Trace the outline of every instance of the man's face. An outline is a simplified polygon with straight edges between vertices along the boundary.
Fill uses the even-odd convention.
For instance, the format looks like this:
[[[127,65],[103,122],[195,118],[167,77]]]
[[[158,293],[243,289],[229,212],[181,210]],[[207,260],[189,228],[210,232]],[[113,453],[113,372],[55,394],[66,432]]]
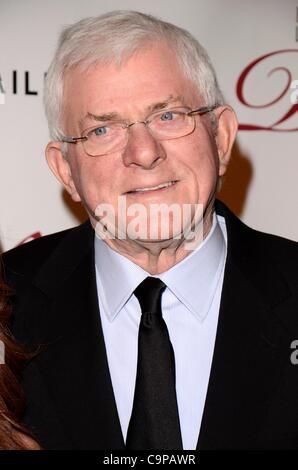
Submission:
[[[196,127],[193,133],[177,139],[158,141],[154,139],[145,125],[138,123],[129,128],[129,139],[126,148],[107,155],[92,158],[85,153],[82,143],[68,145],[67,162],[61,164],[69,165],[68,172],[64,169],[61,177],[61,165],[56,165],[55,171],[75,201],[82,201],[90,217],[92,224],[96,224],[94,214],[98,205],[103,203],[113,205],[117,216],[118,200],[119,196],[126,196],[126,204],[141,203],[148,209],[151,203],[180,204],[203,204],[205,210],[212,203],[220,174],[224,173],[227,161],[220,163],[218,145],[208,115],[195,117]],[[183,107],[194,109],[205,105],[193,84],[183,74],[172,51],[165,46],[159,45],[137,53],[120,67],[113,65],[100,65],[83,73],[77,68],[66,76],[64,91],[64,130],[66,135],[79,136],[86,129],[98,124],[90,115],[111,115],[116,119],[123,119],[130,122],[143,121],[154,109],[159,109],[168,102],[166,108]],[[176,182],[166,188],[134,193],[135,189],[154,187],[166,182]],[[48,158],[52,169],[55,158]]]

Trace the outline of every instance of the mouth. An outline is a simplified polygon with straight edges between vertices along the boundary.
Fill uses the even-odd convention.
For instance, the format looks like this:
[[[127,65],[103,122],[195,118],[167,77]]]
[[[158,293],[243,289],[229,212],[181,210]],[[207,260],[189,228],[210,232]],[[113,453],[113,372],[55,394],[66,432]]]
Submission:
[[[127,192],[126,194],[137,194],[150,193],[158,191],[165,190],[175,185],[178,181],[176,180],[172,180],[158,185],[145,187],[135,189]]]

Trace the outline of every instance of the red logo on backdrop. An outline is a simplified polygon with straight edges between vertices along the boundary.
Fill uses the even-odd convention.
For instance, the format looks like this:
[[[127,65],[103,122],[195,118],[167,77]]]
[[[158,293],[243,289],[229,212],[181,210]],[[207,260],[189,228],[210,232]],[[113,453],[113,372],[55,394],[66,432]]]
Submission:
[[[42,236],[40,232],[36,232],[32,234],[33,235],[28,236],[16,245],[19,246],[33,240],[41,237]]]
[[[272,106],[282,99],[287,93],[290,95],[290,87],[292,82],[296,77],[292,77],[290,70],[285,67],[275,67],[267,74],[270,76],[276,72],[281,71],[285,73],[287,81],[285,86],[274,99],[267,103],[259,104],[252,104],[247,101],[244,96],[244,88],[245,82],[248,76],[255,67],[262,62],[266,61],[269,58],[276,55],[290,53],[298,53],[298,49],[285,49],[276,51],[260,56],[248,65],[241,73],[236,86],[236,90],[237,96],[241,103],[249,108],[260,109],[268,108]],[[285,132],[298,131],[298,127],[294,128],[280,128],[279,125],[284,123],[296,113],[298,112],[298,103],[292,104],[289,98],[289,107],[285,113],[275,122],[268,125],[268,126],[253,124],[239,124],[239,130],[252,131],[262,130],[280,132]]]

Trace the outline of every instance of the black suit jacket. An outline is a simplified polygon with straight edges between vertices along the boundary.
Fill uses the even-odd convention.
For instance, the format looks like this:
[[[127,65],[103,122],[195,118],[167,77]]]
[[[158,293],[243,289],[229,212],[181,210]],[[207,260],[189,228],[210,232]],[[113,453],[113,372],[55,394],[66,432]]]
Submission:
[[[81,226],[39,239],[4,254],[5,269],[8,281],[16,290],[13,331],[18,340],[28,345],[40,348],[40,352],[25,369],[23,382],[28,401],[25,423],[31,427],[44,447],[50,449],[125,449],[110,377],[98,306],[94,261],[94,231],[87,221]],[[284,239],[252,230],[239,221],[223,204],[217,202],[217,211],[225,216],[228,236],[228,251],[214,353],[206,401],[197,449],[249,449],[298,448],[298,366],[291,363],[291,342],[298,338],[298,244]]]

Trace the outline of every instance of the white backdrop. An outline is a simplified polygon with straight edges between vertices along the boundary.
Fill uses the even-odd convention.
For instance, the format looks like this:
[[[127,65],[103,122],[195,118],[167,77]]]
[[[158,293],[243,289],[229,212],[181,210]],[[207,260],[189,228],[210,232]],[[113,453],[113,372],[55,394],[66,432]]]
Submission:
[[[43,78],[51,59],[61,27],[87,16],[97,15],[113,9],[134,9],[153,14],[187,29],[197,37],[208,50],[218,75],[220,84],[227,101],[235,108],[241,125],[231,167],[220,196],[245,222],[256,228],[298,240],[298,154],[297,150],[298,106],[291,103],[290,83],[298,79],[298,2],[294,0],[261,0],[248,2],[244,0],[114,0],[107,2],[100,0],[0,0],[0,134],[0,238],[3,249],[8,249],[35,233],[46,234],[76,225],[84,217],[81,210],[69,201],[47,168],[44,156],[44,148],[48,140],[48,132],[42,106],[42,88]],[[267,56],[263,59],[245,71],[248,66],[261,57]],[[281,120],[279,125],[271,126]]]

